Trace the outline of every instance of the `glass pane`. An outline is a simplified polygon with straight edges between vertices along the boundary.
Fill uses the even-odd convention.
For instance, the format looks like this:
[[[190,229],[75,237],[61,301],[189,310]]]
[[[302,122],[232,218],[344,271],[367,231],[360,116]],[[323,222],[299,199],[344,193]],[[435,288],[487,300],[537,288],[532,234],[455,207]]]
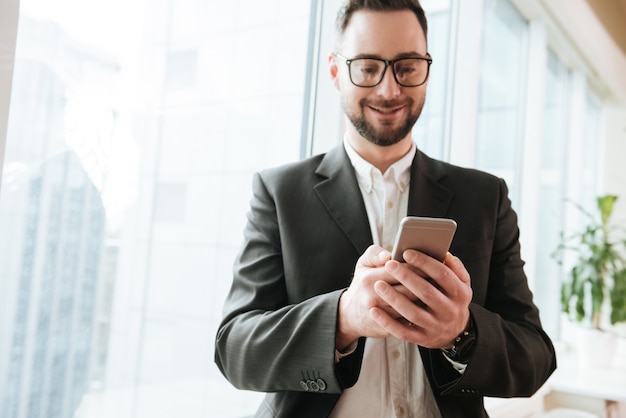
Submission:
[[[584,137],[582,169],[580,178],[581,190],[581,204],[586,207],[588,211],[593,211],[597,210],[596,199],[599,193],[598,187],[599,187],[598,181],[601,168],[599,164],[601,147],[599,138],[602,137],[603,128],[602,117],[603,119],[602,108],[598,100],[592,93],[588,91],[586,99],[586,104],[584,126]]]
[[[240,417],[254,413],[262,395],[237,391],[221,376],[213,361],[213,344],[223,302],[231,282],[231,265],[240,242],[248,204],[252,171],[298,159],[300,139],[310,5],[306,2],[277,1],[209,2],[202,0],[166,0],[154,2],[123,0],[89,2],[22,0],[0,212],[0,418],[130,417]]]
[[[452,6],[449,1],[425,2],[424,7],[427,14],[428,24],[428,46],[429,52],[433,58],[433,63],[430,70],[426,102],[419,120],[413,128],[413,137],[419,149],[434,158],[444,159],[445,133],[446,88],[449,68],[448,61],[451,28],[450,18]]]
[[[527,23],[512,4],[508,0],[486,1],[483,17],[483,33],[479,87],[479,97],[476,144],[476,167],[493,173],[505,178],[508,183],[513,201],[518,203],[517,192],[516,169],[523,132],[524,79],[527,65],[526,36],[528,28]]]
[[[567,154],[569,134],[570,120],[569,116],[571,92],[569,88],[570,72],[557,57],[552,50],[548,50],[548,56],[546,72],[545,98],[543,118],[543,134],[541,142],[542,155],[541,166],[539,204],[535,257],[536,261],[535,288],[536,302],[541,310],[544,328],[552,335],[558,335],[559,320],[561,309],[559,301],[560,293],[560,267],[551,256],[558,246],[561,232],[564,228],[566,205],[566,187],[565,174],[567,170]]]

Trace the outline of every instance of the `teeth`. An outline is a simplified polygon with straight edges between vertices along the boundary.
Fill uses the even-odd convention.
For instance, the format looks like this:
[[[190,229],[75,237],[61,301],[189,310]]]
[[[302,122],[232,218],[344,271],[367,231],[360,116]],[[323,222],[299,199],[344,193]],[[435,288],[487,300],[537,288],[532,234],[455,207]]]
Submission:
[[[375,110],[381,113],[385,114],[389,114],[393,113],[398,110],[396,109],[383,109],[375,108]]]

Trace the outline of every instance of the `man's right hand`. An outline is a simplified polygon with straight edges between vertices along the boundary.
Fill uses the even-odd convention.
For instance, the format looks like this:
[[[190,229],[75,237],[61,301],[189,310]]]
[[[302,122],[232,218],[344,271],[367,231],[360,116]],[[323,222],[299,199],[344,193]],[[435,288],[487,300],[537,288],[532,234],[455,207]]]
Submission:
[[[374,289],[374,284],[379,281],[385,281],[407,296],[411,298],[412,294],[385,270],[385,263],[391,259],[391,253],[378,246],[372,244],[358,260],[356,265],[353,279],[349,287],[342,295],[339,302],[338,315],[338,324],[336,334],[336,347],[340,352],[361,337],[380,338],[386,337],[390,334],[377,324],[371,317],[370,309],[374,307],[382,308],[392,316],[396,318],[400,315],[388,306],[378,295]]]

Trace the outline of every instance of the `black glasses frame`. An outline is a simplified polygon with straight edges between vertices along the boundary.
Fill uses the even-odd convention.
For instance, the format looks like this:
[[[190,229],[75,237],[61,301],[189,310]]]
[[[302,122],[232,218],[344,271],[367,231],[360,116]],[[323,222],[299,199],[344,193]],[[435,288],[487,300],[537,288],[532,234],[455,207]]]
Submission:
[[[427,57],[405,57],[392,60],[387,60],[379,58],[373,58],[365,57],[349,59],[337,53],[334,53],[335,56],[344,60],[347,63],[350,80],[356,87],[374,87],[381,83],[384,78],[387,68],[391,67],[394,78],[397,84],[404,87],[417,87],[423,85],[428,80],[429,76],[430,67],[433,61],[431,56],[427,53]],[[399,61],[405,60],[407,59],[414,59],[426,61],[428,65],[425,78],[421,83],[413,85],[402,84],[397,77],[394,64]],[[374,84],[370,85],[360,85],[354,82],[352,78],[351,65],[352,62],[365,59],[383,62],[385,66],[378,81]]]

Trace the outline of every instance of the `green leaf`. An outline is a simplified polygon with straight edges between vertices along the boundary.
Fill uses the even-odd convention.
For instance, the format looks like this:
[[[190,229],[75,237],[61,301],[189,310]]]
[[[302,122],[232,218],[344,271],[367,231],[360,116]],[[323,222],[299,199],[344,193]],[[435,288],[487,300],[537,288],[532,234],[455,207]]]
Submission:
[[[607,225],[610,217],[613,211],[614,205],[618,198],[617,196],[613,195],[606,195],[597,198],[597,203],[600,210],[602,222],[603,225]]]
[[[612,308],[610,318],[612,325],[621,322],[626,322],[626,268],[622,268],[621,270],[615,272],[614,279],[614,285],[611,294],[611,306]]]

